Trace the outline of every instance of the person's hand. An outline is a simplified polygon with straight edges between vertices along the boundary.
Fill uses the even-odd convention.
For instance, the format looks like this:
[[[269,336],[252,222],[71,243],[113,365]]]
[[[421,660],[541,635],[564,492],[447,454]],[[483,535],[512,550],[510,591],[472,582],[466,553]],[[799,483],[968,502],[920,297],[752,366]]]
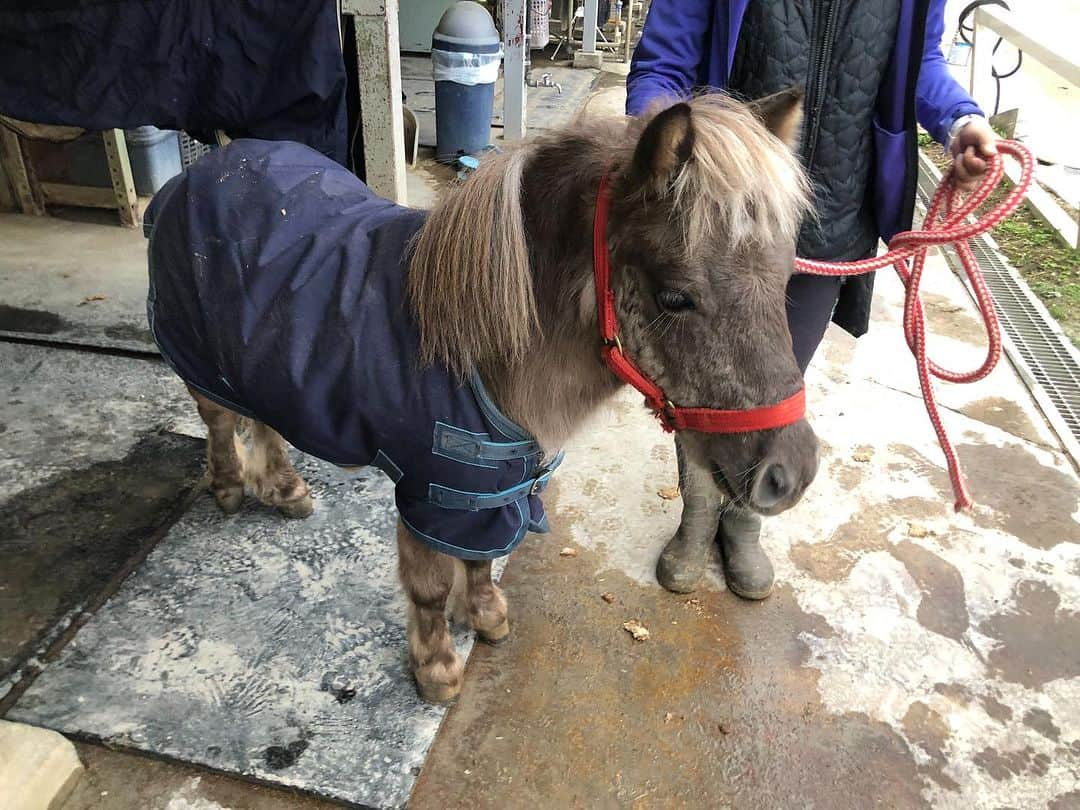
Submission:
[[[986,159],[997,153],[996,144],[996,134],[984,118],[976,117],[971,120],[950,140],[949,151],[952,156],[956,186],[962,191],[968,192],[976,188],[987,169]]]

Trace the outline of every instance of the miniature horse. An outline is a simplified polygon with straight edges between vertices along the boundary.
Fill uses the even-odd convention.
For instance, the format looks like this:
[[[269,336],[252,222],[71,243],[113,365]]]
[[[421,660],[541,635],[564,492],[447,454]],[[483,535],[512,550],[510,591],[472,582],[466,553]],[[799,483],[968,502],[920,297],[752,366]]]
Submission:
[[[270,147],[230,146],[251,153],[208,182],[204,195],[189,187],[184,214],[161,202],[151,241],[151,325],[164,355],[187,382],[208,429],[209,488],[225,513],[238,510],[247,484],[259,500],[297,518],[314,509],[309,489],[289,461],[287,442],[340,465],[377,463],[398,482],[400,576],[409,605],[408,650],[419,693],[430,701],[451,701],[460,690],[464,666],[449,636],[446,610],[457,570],[468,621],[482,639],[494,643],[509,635],[506,600],[491,579],[491,559],[509,551],[525,531],[546,527],[537,493],[550,474],[557,450],[584,420],[624,385],[602,360],[593,264],[597,188],[603,179],[611,191],[606,243],[622,351],[671,398],[682,405],[738,410],[767,406],[802,390],[785,316],[785,288],[793,267],[795,237],[808,205],[807,183],[790,146],[801,115],[800,94],[785,92],[747,106],[719,94],[704,95],[643,118],[581,122],[485,159],[478,171],[426,214],[396,207],[328,167],[298,171]],[[797,502],[817,470],[817,441],[805,418],[783,427],[735,434],[688,432],[683,447],[689,462],[732,500],[772,515]],[[446,464],[471,476],[513,475],[512,485],[485,483],[480,493],[435,482]],[[362,318],[408,334],[386,340],[415,354],[402,360],[355,324]],[[466,536],[483,527],[513,525],[480,550],[469,550]],[[481,421],[448,423],[440,411],[477,407]],[[436,414],[414,429],[404,413],[422,401]],[[348,217],[368,208],[380,224],[362,234]],[[380,265],[359,282],[349,276],[361,257]],[[380,434],[358,450],[346,450],[354,431]],[[217,231],[194,247],[188,241],[200,221]],[[247,450],[235,438],[242,417],[252,420]],[[350,385],[356,376],[373,377],[368,394],[356,394]],[[269,183],[273,194],[261,209],[252,196]],[[298,222],[300,237],[277,238],[287,222]],[[423,387],[436,378],[453,389],[435,395]],[[288,297],[303,297],[304,314],[285,309]],[[314,201],[334,211],[305,220]],[[329,322],[337,337],[325,340],[315,328]],[[214,202],[214,183],[234,194]],[[379,292],[376,304],[363,297],[369,287]],[[255,354],[250,373],[238,364]],[[221,298],[235,309],[213,309]],[[324,399],[335,413],[323,419]]]

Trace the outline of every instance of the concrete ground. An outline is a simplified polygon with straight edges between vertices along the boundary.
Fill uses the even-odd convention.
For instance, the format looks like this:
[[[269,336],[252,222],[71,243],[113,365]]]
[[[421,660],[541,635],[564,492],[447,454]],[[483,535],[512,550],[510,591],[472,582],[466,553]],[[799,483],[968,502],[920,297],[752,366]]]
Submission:
[[[820,476],[800,506],[767,523],[764,542],[777,567],[778,589],[763,603],[742,602],[724,589],[717,565],[699,593],[677,596],[661,590],[652,573],[657,555],[679,520],[673,445],[632,394],[623,395],[567,448],[567,460],[546,496],[553,534],[527,537],[501,578],[510,603],[513,634],[504,645],[473,649],[461,698],[443,720],[408,803],[415,808],[458,807],[1079,808],[1080,795],[1080,480],[1008,362],[978,386],[942,389],[946,423],[957,442],[979,506],[972,515],[956,515],[900,329],[902,291],[894,278],[882,273],[872,332],[858,342],[831,331],[807,379],[812,420],[825,448]],[[0,624],[0,660],[35,657],[0,687],[0,715],[16,704],[24,684],[81,638],[74,631],[139,565],[163,518],[185,505],[197,452],[179,435],[179,401],[157,362],[66,349],[0,345],[7,352],[1,483],[0,604],[19,620]],[[169,761],[79,742],[86,771],[65,810],[120,808],[305,808],[333,806],[321,800]],[[935,357],[965,367],[979,359],[977,322],[963,288],[938,257],[927,267],[927,305]],[[26,219],[0,219],[0,259],[19,233],[19,255],[40,259],[58,246],[28,236]],[[618,112],[623,92],[615,75],[606,76],[588,109],[595,114]],[[117,266],[136,266],[135,242],[106,227],[96,236],[118,253]],[[95,381],[103,406],[80,401],[79,373]],[[651,630],[649,640],[636,643],[621,626],[634,618]],[[436,185],[436,172],[410,176],[410,191]],[[71,297],[61,317],[71,320],[86,294]],[[165,454],[146,451],[149,440],[177,443]],[[86,318],[85,329],[102,333],[110,319]],[[15,576],[10,564],[28,555],[36,562]],[[136,300],[133,275],[116,288]],[[0,286],[10,283],[11,262],[0,265]],[[17,306],[35,309],[31,292]],[[184,464],[162,466],[163,454]]]
[[[328,810],[342,805],[286,790],[273,788],[172,762],[111,750],[98,745],[80,743],[75,747],[86,768],[85,773],[62,810],[226,810]]]

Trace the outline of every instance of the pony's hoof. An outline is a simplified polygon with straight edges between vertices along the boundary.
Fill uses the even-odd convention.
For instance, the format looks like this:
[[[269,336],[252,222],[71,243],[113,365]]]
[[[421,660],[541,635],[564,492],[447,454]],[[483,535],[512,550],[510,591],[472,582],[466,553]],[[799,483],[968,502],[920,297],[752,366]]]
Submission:
[[[308,517],[314,512],[314,503],[310,494],[306,494],[295,500],[279,504],[277,508],[281,514],[287,518],[294,519],[300,519]]]
[[[413,674],[420,695],[425,701],[438,704],[450,703],[456,699],[461,690],[464,673],[464,663],[458,654],[451,651],[447,656],[437,656],[437,660],[418,668],[414,666]]]
[[[240,509],[243,502],[244,494],[243,487],[227,487],[229,488],[213,489],[212,493],[219,508],[227,515],[231,515],[237,513]]]
[[[448,704],[454,702],[460,693],[462,686],[463,666],[458,666],[456,673],[441,673],[447,678],[438,680],[428,680],[423,672],[414,672],[414,676],[420,697],[427,702],[435,704]]]
[[[497,646],[507,640],[510,635],[510,628],[508,620],[504,619],[497,627],[489,630],[485,630],[477,629],[477,633],[480,640],[492,646]]]
[[[438,705],[449,705],[455,702],[459,695],[461,690],[461,684],[425,684],[418,682],[418,691],[421,698],[426,702]]]
[[[656,578],[665,589],[675,593],[690,593],[696,590],[703,574],[703,566],[686,560],[673,552],[669,543],[658,561],[656,569]]]

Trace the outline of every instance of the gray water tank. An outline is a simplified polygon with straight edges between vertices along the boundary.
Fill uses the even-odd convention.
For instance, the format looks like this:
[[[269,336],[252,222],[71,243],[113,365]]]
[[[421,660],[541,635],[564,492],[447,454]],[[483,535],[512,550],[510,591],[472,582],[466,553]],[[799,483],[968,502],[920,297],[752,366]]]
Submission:
[[[461,155],[476,155],[489,146],[495,87],[502,56],[500,36],[489,13],[477,3],[464,0],[456,3],[444,13],[432,37],[432,63],[435,82],[436,132],[436,159],[451,162]]]

